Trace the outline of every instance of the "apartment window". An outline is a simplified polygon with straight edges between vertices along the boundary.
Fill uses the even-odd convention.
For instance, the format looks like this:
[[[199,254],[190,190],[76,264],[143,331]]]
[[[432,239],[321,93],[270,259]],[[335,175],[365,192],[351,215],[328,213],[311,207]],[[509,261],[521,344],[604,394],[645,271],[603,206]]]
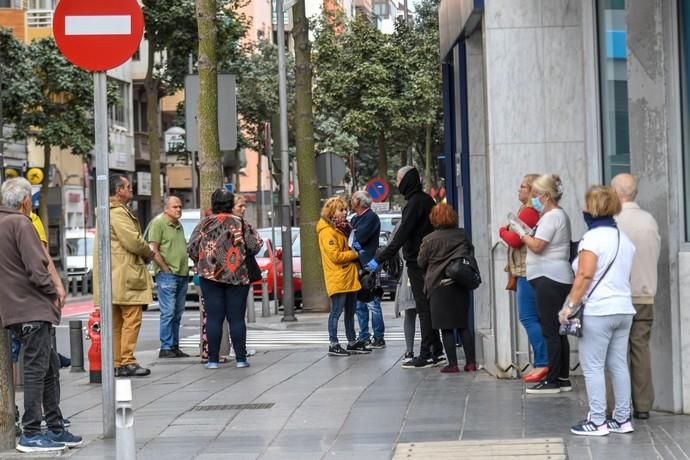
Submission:
[[[28,0],[28,10],[54,10],[56,5],[56,0]]]
[[[601,102],[602,145],[604,181],[608,183],[612,177],[619,173],[630,171],[630,152],[627,65],[627,28],[626,21],[625,0],[599,0],[597,4],[599,53],[599,63]]]
[[[129,129],[129,110],[130,98],[129,83],[112,79],[117,85],[118,100],[116,104],[112,105],[109,109],[109,121],[111,126],[115,126],[126,129]]]
[[[6,8],[21,9],[22,5],[22,0],[0,0],[0,8]]]
[[[683,167],[685,232],[685,240],[690,242],[690,0],[679,0],[679,27],[681,38],[681,88],[683,143]]]
[[[148,132],[147,107],[147,103],[142,100],[134,100],[134,107],[133,113],[134,131],[136,132]]]
[[[374,13],[377,17],[382,18],[388,18],[390,15],[390,10],[388,1],[382,1],[374,1],[373,6]]]

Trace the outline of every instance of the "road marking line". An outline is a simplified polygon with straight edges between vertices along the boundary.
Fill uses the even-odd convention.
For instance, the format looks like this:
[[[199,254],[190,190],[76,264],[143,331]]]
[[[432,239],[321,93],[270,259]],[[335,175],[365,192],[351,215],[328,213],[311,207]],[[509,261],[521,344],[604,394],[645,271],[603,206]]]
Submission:
[[[84,16],[65,16],[65,35],[131,35],[131,15],[86,15]]]

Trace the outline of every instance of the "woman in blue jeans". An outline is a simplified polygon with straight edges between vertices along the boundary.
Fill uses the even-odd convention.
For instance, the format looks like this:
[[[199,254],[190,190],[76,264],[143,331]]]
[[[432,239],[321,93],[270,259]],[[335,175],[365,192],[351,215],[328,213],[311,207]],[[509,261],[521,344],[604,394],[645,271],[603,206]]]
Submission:
[[[348,246],[348,237],[352,229],[346,219],[347,207],[346,201],[340,197],[331,197],[325,203],[321,212],[321,217],[316,226],[324,274],[326,289],[331,301],[331,310],[328,321],[329,343],[328,355],[333,356],[348,356],[352,353],[370,353],[371,349],[362,342],[357,340],[354,324],[356,294],[361,288],[358,273],[358,264],[359,254]],[[347,349],[343,349],[339,343],[337,329],[339,319],[343,312],[346,336],[348,341]]]
[[[211,196],[212,213],[201,221],[193,231],[187,247],[189,255],[196,265],[207,314],[206,328],[208,339],[208,361],[206,365],[207,369],[217,369],[219,365],[219,353],[224,318],[229,322],[231,339],[236,358],[236,367],[241,368],[248,367],[246,347],[246,325],[245,321],[246,303],[250,282],[247,268],[244,262],[246,256],[258,253],[263,243],[262,239],[247,227],[243,227],[241,219],[233,215],[234,195],[224,189],[217,189]]]
[[[526,276],[526,261],[527,249],[519,235],[506,226],[499,229],[500,236],[508,246],[508,270],[511,275],[516,278],[516,297],[519,319],[526,332],[533,351],[534,361],[532,370],[523,376],[523,380],[528,383],[533,382],[538,382],[543,379],[548,371],[548,356],[546,344],[542,331],[533,287],[528,282]],[[529,174],[523,177],[518,191],[518,195],[521,205],[517,216],[530,227],[534,227],[539,219],[539,214],[530,204],[532,188],[532,182],[540,176],[536,174]]]
[[[588,228],[578,246],[578,255],[572,266],[576,276],[565,304],[559,314],[559,322],[563,325],[585,299],[582,326],[582,336],[579,340],[579,354],[586,385],[589,407],[588,417],[570,428],[573,434],[587,436],[604,436],[610,433],[629,433],[634,431],[631,419],[631,383],[627,360],[629,336],[633,318],[636,312],[632,302],[630,278],[635,248],[627,236],[617,228],[614,216],[620,212],[622,207],[617,195],[610,188],[603,186],[593,186],[586,192],[583,216]],[[605,369],[609,372],[615,398],[615,407],[610,419],[606,413],[607,400],[606,395]]]

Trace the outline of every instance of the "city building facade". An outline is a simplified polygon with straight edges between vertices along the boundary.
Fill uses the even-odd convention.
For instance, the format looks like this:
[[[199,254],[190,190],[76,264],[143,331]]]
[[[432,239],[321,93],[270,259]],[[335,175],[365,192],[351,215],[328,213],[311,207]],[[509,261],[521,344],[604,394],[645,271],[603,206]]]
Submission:
[[[618,172],[630,172],[639,177],[639,204],[653,214],[660,226],[662,246],[651,346],[657,409],[690,414],[690,233],[690,119],[689,105],[690,73],[690,0],[442,0],[439,11],[441,55],[444,85],[446,184],[450,200],[461,213],[463,225],[471,231],[485,282],[474,296],[476,338],[488,370],[506,378],[526,363],[528,347],[523,333],[519,330],[508,291],[504,291],[506,251],[498,237],[498,227],[505,223],[508,212],[517,208],[517,187],[523,174],[531,173],[559,173],[564,183],[563,206],[572,219],[574,241],[586,230],[581,217],[584,193],[589,185],[607,183]],[[575,341],[571,363],[578,363]]]

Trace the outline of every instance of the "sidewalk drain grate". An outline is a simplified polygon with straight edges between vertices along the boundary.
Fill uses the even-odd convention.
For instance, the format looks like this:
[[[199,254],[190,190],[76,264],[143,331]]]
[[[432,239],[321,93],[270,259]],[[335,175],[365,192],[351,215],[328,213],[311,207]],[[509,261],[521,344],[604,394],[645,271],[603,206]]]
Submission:
[[[191,410],[196,411],[212,411],[235,410],[250,410],[269,409],[273,407],[275,403],[250,403],[248,404],[241,404],[219,405],[208,405],[196,406]]]
[[[537,460],[567,460],[566,446],[562,438],[535,438],[531,439],[497,439],[458,441],[424,442],[402,443],[396,445],[393,460],[412,460],[416,459],[423,460],[433,458],[437,460],[448,459],[471,458],[475,460],[526,459]]]

